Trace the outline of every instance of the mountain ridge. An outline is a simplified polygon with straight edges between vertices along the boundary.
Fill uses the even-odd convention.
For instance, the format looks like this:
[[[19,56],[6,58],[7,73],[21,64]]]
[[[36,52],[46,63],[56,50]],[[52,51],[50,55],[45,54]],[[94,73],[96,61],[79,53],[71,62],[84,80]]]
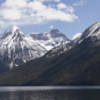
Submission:
[[[53,55],[52,57],[51,52],[49,52],[51,57],[47,57],[45,54],[43,57],[33,60],[32,60],[25,64],[21,65],[21,67],[19,67],[7,73],[5,73],[2,75],[0,75],[0,85],[8,85],[12,86],[13,85],[23,85],[27,86],[44,85],[82,85],[100,85],[100,46],[100,40],[96,39],[94,40],[90,35],[87,39],[88,34],[86,33],[89,32],[89,27],[88,30],[84,31],[85,37],[81,37],[78,42],[79,43],[75,43],[74,47],[71,49],[60,54],[55,55],[58,53],[63,50],[62,49],[58,49],[56,52],[54,57]],[[99,30],[94,32],[96,32],[96,34],[99,33]],[[98,29],[99,25],[97,28]],[[80,41],[82,42],[79,42]],[[61,51],[58,51],[59,50]]]

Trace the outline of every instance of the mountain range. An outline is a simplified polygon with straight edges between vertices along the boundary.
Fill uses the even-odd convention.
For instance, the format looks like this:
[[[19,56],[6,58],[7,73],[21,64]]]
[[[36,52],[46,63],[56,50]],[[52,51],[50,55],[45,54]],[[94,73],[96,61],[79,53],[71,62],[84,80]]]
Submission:
[[[7,31],[1,39],[0,41],[2,49],[0,49],[0,54],[4,54],[3,55],[1,58],[2,64],[3,64],[4,61],[8,61],[6,65],[1,65],[6,67],[2,67],[4,68],[10,68],[6,66],[9,66],[10,66],[11,70],[7,71],[6,71],[0,75],[0,85],[100,85],[100,35],[100,22],[96,22],[96,23],[92,25],[84,31],[80,37],[73,39],[75,40],[70,40],[63,34],[57,29],[54,29],[47,33],[37,34],[26,35],[18,28],[13,28],[9,31]],[[25,56],[25,53],[28,52],[30,52],[31,47],[33,47],[32,50],[33,57],[34,56],[33,48],[37,51],[38,50],[39,51],[41,55],[31,58],[31,56],[29,56],[29,53]],[[18,63],[17,65],[19,66],[15,67],[13,65],[13,69],[10,65],[11,61],[15,63],[12,64],[16,64],[12,59],[12,56],[14,60],[16,58],[15,56],[17,56],[17,59],[19,62],[21,58],[22,63]],[[28,49],[26,52],[22,48],[21,52],[22,50],[21,54],[19,49],[24,47],[21,46],[21,42],[23,43],[24,40],[26,44],[24,44]],[[9,49],[3,49],[8,47],[11,48],[9,54]],[[32,41],[30,46],[28,41]],[[23,61],[23,56],[24,54],[25,58]],[[13,52],[14,50],[16,51],[18,48],[17,52]],[[33,44],[37,44],[34,47]],[[7,55],[4,55],[7,51]],[[28,55],[29,57],[27,61],[27,59]],[[11,38],[9,40],[8,36],[9,37]],[[6,45],[6,47],[2,46]],[[3,60],[7,58],[7,60]],[[13,56],[11,55],[16,54]],[[18,55],[22,55],[21,56],[18,56]],[[11,59],[8,58],[11,57]],[[28,38],[27,40],[25,39]],[[8,41],[11,40],[10,42]],[[19,43],[20,45],[17,44]],[[12,50],[14,47],[13,51]]]
[[[29,35],[24,33],[19,27],[15,26],[12,27],[5,32],[1,37],[0,42],[0,57],[1,61],[6,63],[6,65],[10,68],[8,69],[12,69],[29,61],[40,57],[44,55],[47,51],[54,47],[56,47],[56,46],[69,41],[64,34],[59,31],[60,30],[54,29],[50,31],[52,32],[48,33],[38,34],[33,34]]]

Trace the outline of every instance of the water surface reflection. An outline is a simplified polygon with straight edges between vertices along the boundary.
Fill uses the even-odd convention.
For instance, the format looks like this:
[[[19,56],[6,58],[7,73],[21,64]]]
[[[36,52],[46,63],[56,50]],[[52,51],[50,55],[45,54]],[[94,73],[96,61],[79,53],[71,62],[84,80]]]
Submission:
[[[89,89],[91,88],[87,89],[89,88],[82,89],[84,88],[71,88],[73,89],[67,88],[69,89],[65,88],[66,89],[62,88],[62,89],[60,88],[56,89],[58,88],[53,89],[52,87],[50,90],[50,86],[48,89],[44,87],[44,90],[38,87],[37,91],[35,87],[35,89],[30,88],[32,89],[28,89],[26,88],[25,90],[25,86],[23,90],[19,89],[16,86],[15,90],[14,88],[9,90],[9,88],[5,88],[4,87],[4,91],[1,91],[3,88],[1,89],[0,90],[0,100],[100,100],[100,89],[98,88],[93,89],[95,88],[93,88]]]

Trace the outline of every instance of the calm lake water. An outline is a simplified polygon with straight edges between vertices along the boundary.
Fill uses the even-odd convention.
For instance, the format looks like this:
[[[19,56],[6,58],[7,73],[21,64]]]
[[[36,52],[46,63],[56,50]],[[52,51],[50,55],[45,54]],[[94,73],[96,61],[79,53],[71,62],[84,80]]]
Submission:
[[[92,86],[94,87],[90,86],[90,87],[88,86],[84,86],[86,87],[82,86],[80,87],[76,86],[78,87],[72,86],[61,87],[57,86],[59,87],[0,87],[0,100],[100,100],[100,87],[98,86]]]

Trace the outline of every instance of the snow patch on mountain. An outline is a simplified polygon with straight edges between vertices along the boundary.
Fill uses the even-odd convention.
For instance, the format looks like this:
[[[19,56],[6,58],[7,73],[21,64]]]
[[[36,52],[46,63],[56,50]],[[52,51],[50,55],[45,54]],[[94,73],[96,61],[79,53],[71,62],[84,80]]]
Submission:
[[[83,33],[77,33],[73,36],[72,40],[75,40],[80,38],[82,34]]]
[[[70,43],[65,43],[58,46],[52,49],[48,52],[47,51],[46,57],[51,57],[58,56],[62,54],[67,51],[71,50],[75,45],[75,43],[73,42],[68,42]]]

